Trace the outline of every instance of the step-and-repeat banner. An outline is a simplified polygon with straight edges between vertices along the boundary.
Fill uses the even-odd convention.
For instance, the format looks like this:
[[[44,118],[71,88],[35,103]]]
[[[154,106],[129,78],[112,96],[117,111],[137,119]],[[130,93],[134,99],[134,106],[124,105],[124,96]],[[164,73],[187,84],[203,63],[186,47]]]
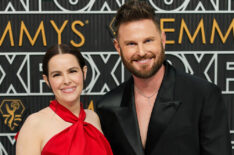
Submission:
[[[88,69],[87,79],[85,82],[85,90],[82,95],[82,101],[85,107],[91,109],[95,109],[95,103],[101,96],[129,78],[130,74],[126,70],[113,46],[113,30],[112,26],[114,17],[117,9],[127,1],[124,0],[12,0],[1,0],[0,5],[0,118],[0,155],[11,155],[15,154],[15,142],[14,138],[15,134],[20,128],[25,119],[28,115],[41,109],[49,105],[49,101],[54,97],[42,78],[42,58],[47,48],[58,43],[67,43],[79,48],[87,61]],[[203,78],[219,86],[222,90],[223,95],[228,112],[230,129],[232,139],[233,155],[234,155],[234,0],[149,0],[150,5],[154,8],[160,19],[161,28],[165,31],[167,36],[166,49],[167,58],[176,68]]]

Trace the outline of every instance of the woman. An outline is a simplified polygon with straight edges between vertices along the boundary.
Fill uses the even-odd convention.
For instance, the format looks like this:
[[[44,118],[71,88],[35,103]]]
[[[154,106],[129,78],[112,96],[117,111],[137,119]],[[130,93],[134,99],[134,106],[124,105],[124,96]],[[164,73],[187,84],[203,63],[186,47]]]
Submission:
[[[27,118],[20,131],[17,139],[16,150],[17,155],[72,155],[112,155],[112,151],[108,142],[102,133],[99,118],[96,113],[90,110],[83,110],[82,105],[80,102],[80,97],[83,87],[83,83],[86,77],[87,69],[84,59],[78,50],[64,44],[51,47],[46,53],[43,60],[43,78],[47,84],[52,90],[55,96],[55,100],[51,101],[50,106],[43,109],[36,113],[32,114]]]

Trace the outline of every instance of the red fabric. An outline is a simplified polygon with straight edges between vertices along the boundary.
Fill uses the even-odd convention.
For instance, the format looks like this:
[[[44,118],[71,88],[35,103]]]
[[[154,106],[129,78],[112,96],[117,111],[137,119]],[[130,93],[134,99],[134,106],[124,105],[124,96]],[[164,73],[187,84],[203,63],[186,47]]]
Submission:
[[[67,109],[54,100],[54,101],[51,102],[50,107],[53,111],[65,121],[72,123],[72,125],[62,131],[51,138],[44,147],[41,153],[41,155],[113,155],[111,148],[107,140],[101,132],[96,128],[92,125],[86,122],[84,122],[86,115],[81,105],[80,113],[78,118],[72,113]]]
[[[17,132],[14,138],[16,141],[17,141],[19,133],[20,132]]]

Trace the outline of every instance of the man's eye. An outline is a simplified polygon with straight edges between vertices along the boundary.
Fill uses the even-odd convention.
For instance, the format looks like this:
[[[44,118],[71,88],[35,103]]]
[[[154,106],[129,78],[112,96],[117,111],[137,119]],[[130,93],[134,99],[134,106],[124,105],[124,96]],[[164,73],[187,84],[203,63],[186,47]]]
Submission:
[[[131,42],[126,44],[129,46],[132,46],[136,44],[132,42]]]
[[[78,71],[76,70],[71,70],[70,73],[76,73]]]
[[[149,39],[144,42],[146,43],[151,42],[153,40]]]

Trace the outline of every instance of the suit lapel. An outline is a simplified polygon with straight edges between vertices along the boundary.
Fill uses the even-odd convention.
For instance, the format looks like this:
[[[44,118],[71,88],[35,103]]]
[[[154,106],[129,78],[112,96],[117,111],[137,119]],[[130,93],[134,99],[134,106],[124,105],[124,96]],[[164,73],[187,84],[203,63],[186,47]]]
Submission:
[[[157,144],[160,139],[161,136],[166,129],[168,125],[172,119],[178,108],[180,104],[180,102],[174,100],[174,96],[175,78],[175,70],[166,63],[165,64],[165,68],[166,68],[163,80],[161,85],[152,111],[151,118],[149,124],[147,136],[146,146],[145,150],[146,154],[150,154],[151,153],[153,149],[155,149]]]
[[[117,108],[113,109],[116,114],[116,116],[123,131],[128,140],[128,141],[135,153],[135,155],[144,155],[143,147],[142,147],[139,130],[136,114],[133,109],[134,105],[133,85],[133,79],[131,78],[127,83],[125,88],[124,89],[124,90],[121,103],[120,108]]]

